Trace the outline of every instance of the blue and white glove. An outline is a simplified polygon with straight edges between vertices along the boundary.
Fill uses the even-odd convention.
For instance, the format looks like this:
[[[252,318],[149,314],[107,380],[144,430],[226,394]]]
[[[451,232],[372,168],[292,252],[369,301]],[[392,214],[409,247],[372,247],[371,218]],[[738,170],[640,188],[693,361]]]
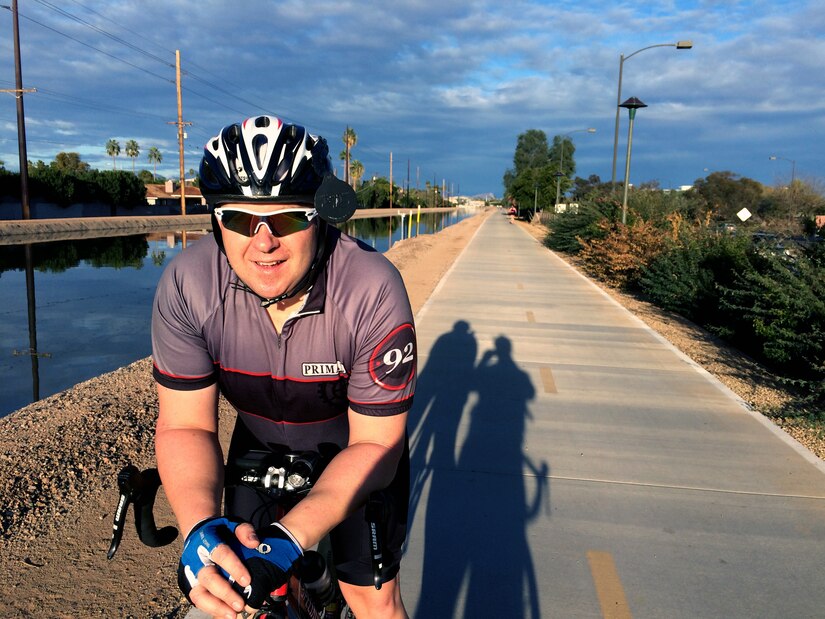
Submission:
[[[243,562],[250,572],[251,584],[243,589],[236,585],[226,572],[218,566],[222,575],[230,581],[246,600],[247,605],[253,608],[259,608],[268,595],[285,582],[287,573],[303,554],[301,546],[288,530],[277,522],[257,531],[260,544],[254,549],[247,548],[238,540],[234,533],[238,525],[245,521],[229,517],[213,517],[202,521],[195,526],[186,538],[178,570],[178,585],[189,600],[189,593],[198,583],[197,575],[204,566],[216,565],[210,557],[215,548],[222,543],[227,544]]]

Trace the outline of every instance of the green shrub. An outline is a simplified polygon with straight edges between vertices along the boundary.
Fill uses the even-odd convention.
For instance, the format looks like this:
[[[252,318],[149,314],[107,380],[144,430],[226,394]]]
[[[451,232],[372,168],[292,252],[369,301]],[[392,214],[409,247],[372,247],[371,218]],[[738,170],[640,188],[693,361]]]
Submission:
[[[653,259],[640,278],[640,289],[650,300],[661,307],[679,313],[695,322],[708,328],[720,327],[730,320],[736,321],[736,317],[722,316],[719,304],[719,285],[731,285],[737,274],[752,268],[748,259],[750,239],[744,236],[736,237],[717,234],[700,225],[692,229],[682,230],[663,252]]]
[[[825,402],[825,267],[804,255],[790,260],[786,255],[754,251],[752,258],[755,268],[738,273],[730,285],[720,286],[720,307],[730,314],[736,313],[741,316],[741,326],[736,339],[741,342],[750,341],[748,347],[755,350],[761,359],[774,368],[785,382],[798,390],[806,407],[821,407]]]
[[[93,170],[77,172],[67,172],[39,163],[29,167],[29,190],[32,198],[54,203],[64,207],[74,203],[88,203],[101,202],[108,205],[132,208],[145,202],[145,186],[139,178],[130,172],[120,171],[103,171]],[[21,194],[19,173],[13,173],[0,176],[0,195],[11,196],[19,199]]]
[[[548,225],[548,233],[543,242],[546,246],[555,251],[574,254],[579,252],[583,246],[580,239],[602,238],[606,232],[598,225],[601,221],[614,219],[620,205],[613,200],[602,198],[590,201],[582,202],[576,212],[569,212],[556,214]]]

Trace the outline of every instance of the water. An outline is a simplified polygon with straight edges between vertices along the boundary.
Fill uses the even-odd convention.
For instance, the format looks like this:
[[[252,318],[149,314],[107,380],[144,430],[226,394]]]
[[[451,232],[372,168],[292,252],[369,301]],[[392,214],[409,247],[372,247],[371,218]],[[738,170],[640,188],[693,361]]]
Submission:
[[[152,300],[157,282],[166,264],[184,248],[181,233],[169,233],[38,243],[27,246],[0,246],[0,352],[0,418],[36,400],[62,391],[80,382],[126,365],[151,354],[150,329]],[[424,214],[419,220],[414,214],[412,230],[406,217],[402,232],[399,217],[352,220],[342,227],[382,253],[403,237],[432,233],[466,218],[468,213]],[[31,286],[27,286],[27,263],[35,297],[31,303]],[[186,235],[187,245],[200,236],[191,232]]]

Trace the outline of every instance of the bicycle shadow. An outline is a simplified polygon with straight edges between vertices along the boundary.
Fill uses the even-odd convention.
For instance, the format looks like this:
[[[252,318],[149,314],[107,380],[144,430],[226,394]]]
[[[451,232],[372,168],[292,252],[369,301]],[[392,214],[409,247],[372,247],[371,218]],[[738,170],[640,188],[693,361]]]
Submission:
[[[530,521],[538,517],[545,502],[549,513],[548,462],[534,463],[523,450],[526,425],[532,416],[527,405],[537,394],[529,376],[516,365],[512,357],[512,342],[505,336],[496,337],[493,349],[485,351],[476,364],[478,344],[468,322],[458,320],[451,331],[440,336],[433,346],[417,385],[416,404],[410,417],[411,437],[411,520],[425,518],[415,526],[425,536],[414,543],[424,545],[421,584],[415,618],[474,616],[540,617],[539,591],[526,532]]]

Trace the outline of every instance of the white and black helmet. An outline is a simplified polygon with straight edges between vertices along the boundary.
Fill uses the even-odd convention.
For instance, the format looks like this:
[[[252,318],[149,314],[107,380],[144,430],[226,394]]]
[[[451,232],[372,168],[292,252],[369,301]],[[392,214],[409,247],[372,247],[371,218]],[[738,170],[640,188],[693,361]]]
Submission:
[[[315,194],[325,177],[333,173],[326,140],[308,133],[304,127],[286,123],[273,116],[258,116],[224,127],[219,134],[206,143],[200,167],[200,188],[207,202],[214,207],[225,201],[239,202],[264,200],[274,202],[314,203]]]
[[[206,143],[200,166],[200,190],[211,208],[226,202],[249,202],[262,201],[313,205],[322,220],[336,224],[349,220],[358,206],[354,190],[346,183],[335,177],[327,143],[323,137],[312,135],[301,125],[287,124],[274,116],[258,116],[224,127],[219,134]]]

